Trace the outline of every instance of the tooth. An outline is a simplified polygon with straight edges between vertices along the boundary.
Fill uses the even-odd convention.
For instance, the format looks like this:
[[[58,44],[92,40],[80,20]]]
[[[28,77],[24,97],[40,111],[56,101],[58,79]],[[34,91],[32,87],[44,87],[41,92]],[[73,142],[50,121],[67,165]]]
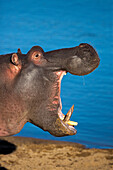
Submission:
[[[66,122],[69,124],[67,125],[77,126],[79,124],[77,122],[71,121]]]
[[[72,114],[74,110],[74,104],[70,109],[65,116],[64,121],[67,122],[69,121]]]

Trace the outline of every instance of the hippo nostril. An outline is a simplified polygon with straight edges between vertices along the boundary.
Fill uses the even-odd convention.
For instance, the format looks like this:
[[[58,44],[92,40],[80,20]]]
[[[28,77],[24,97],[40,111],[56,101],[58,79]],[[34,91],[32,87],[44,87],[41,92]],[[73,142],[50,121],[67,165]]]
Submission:
[[[86,47],[87,45],[87,43],[82,43],[78,46],[81,47]]]

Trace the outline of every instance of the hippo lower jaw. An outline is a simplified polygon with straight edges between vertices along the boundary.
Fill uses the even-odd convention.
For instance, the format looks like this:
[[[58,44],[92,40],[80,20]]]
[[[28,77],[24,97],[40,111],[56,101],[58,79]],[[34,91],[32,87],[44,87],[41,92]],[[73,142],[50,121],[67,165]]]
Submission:
[[[66,75],[66,71],[59,71],[54,73],[58,76],[58,84],[59,88],[57,89],[59,89],[58,100],[55,104],[54,102],[54,105],[59,103],[59,106],[56,111],[54,117],[55,115],[55,118],[53,122],[49,124],[48,123],[49,127],[46,129],[44,130],[46,130],[53,135],[59,137],[71,135],[75,135],[77,132],[77,131],[74,127],[75,125],[76,127],[78,123],[73,121],[70,121],[70,119],[74,109],[74,104],[67,113],[65,116],[62,112],[62,104],[60,95],[61,87],[61,81],[64,75]]]
[[[60,106],[58,110],[58,115],[64,125],[68,128],[73,131],[74,134],[76,134],[76,130],[75,130],[74,126],[77,126],[79,124],[77,122],[71,121],[70,120],[72,114],[74,110],[74,105],[70,108],[66,115],[65,116],[62,112],[62,105],[61,98],[59,99],[60,101]],[[60,79],[60,83],[61,85],[61,81],[64,75],[66,75],[66,72],[64,71],[60,72],[57,73],[60,74],[61,74]]]

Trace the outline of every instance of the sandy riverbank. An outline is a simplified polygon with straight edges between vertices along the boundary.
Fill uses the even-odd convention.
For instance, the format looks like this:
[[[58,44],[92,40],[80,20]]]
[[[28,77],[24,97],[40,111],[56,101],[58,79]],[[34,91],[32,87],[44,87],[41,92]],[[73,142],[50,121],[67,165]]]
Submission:
[[[3,138],[0,138],[0,170],[6,170],[4,169],[13,170],[65,170],[109,170],[113,169],[113,149],[86,149],[83,145],[74,143],[65,142],[53,141],[36,139],[32,138],[14,137],[7,137]]]

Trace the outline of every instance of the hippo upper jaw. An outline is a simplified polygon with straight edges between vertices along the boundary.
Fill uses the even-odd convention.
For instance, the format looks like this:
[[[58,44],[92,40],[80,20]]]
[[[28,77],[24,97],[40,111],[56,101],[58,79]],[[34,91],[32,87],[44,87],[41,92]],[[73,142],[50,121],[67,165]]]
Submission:
[[[78,46],[70,48],[66,48],[58,50],[50,51],[51,52],[46,52],[44,58],[48,61],[46,70],[47,69],[55,71],[56,70],[58,71],[62,70],[70,73],[76,75],[81,76],[86,75],[90,73],[96,69],[98,67],[100,60],[98,55],[94,48],[90,45],[86,43],[83,43]]]

